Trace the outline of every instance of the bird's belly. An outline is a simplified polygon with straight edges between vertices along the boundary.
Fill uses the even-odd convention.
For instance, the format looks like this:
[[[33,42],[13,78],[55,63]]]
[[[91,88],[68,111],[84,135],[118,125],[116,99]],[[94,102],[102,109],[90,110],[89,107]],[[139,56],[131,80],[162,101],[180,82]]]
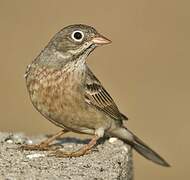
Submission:
[[[95,129],[102,127],[106,129],[110,128],[111,124],[111,119],[103,114],[104,113],[97,112],[97,110],[91,107],[85,103],[83,92],[81,91],[79,87],[73,86],[67,86],[67,84],[56,87],[39,87],[37,90],[33,90],[33,93],[30,93],[32,102],[36,109],[44,116],[49,120],[58,126],[69,129],[75,131],[89,134],[93,134]]]

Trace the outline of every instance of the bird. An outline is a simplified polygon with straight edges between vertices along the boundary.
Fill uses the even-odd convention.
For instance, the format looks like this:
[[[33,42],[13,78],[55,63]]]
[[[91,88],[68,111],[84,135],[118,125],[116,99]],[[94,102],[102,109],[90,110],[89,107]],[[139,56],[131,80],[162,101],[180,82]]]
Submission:
[[[48,120],[62,129],[59,132],[38,144],[27,145],[23,145],[21,149],[28,150],[50,150],[50,144],[57,138],[68,132],[82,133],[92,135],[92,139],[88,143],[78,150],[71,152],[66,152],[56,149],[53,154],[58,157],[78,157],[87,154],[97,143],[99,139],[106,136],[115,137],[121,140],[130,146],[147,159],[155,163],[166,167],[170,166],[168,162],[146,144],[126,127],[126,122],[129,118],[122,113],[121,112],[111,96],[91,70],[87,64],[87,57],[99,46],[110,44],[112,40],[110,40],[98,32],[94,27],[83,24],[74,24],[65,27],[53,36],[47,45],[26,69],[25,76],[26,84],[30,99],[34,107]]]

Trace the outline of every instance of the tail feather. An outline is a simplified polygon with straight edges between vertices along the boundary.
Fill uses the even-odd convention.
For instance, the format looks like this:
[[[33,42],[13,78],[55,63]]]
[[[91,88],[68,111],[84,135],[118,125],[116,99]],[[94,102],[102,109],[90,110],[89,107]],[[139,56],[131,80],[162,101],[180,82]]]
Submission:
[[[155,163],[163,166],[168,167],[170,166],[161,156],[149,147],[141,140],[135,135],[126,128],[119,128],[115,130],[110,134],[119,138],[128,144],[129,144],[140,154],[147,159]]]
[[[133,148],[139,153],[143,156],[149,160],[150,160],[158,164],[163,166],[170,167],[170,165],[157,153],[149,147],[141,140],[136,136],[134,134],[134,141],[132,143]]]

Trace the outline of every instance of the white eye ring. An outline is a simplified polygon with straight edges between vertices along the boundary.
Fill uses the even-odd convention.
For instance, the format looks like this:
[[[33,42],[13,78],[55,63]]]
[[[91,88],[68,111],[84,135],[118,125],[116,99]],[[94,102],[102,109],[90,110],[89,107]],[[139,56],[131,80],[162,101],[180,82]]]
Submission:
[[[74,31],[71,35],[72,39],[76,41],[77,42],[81,42],[82,41],[84,37],[84,33],[81,31],[78,30]]]

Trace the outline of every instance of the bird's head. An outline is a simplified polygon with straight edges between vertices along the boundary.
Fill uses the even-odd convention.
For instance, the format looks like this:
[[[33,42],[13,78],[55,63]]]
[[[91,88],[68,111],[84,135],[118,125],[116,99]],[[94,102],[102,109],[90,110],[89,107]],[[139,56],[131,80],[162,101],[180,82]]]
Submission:
[[[48,46],[53,48],[58,52],[62,54],[62,56],[68,59],[76,59],[81,56],[86,56],[91,52],[98,46],[99,46],[111,43],[111,41],[96,31],[93,27],[86,25],[78,24],[74,24],[76,25],[71,25],[64,28],[55,35],[50,42]]]

